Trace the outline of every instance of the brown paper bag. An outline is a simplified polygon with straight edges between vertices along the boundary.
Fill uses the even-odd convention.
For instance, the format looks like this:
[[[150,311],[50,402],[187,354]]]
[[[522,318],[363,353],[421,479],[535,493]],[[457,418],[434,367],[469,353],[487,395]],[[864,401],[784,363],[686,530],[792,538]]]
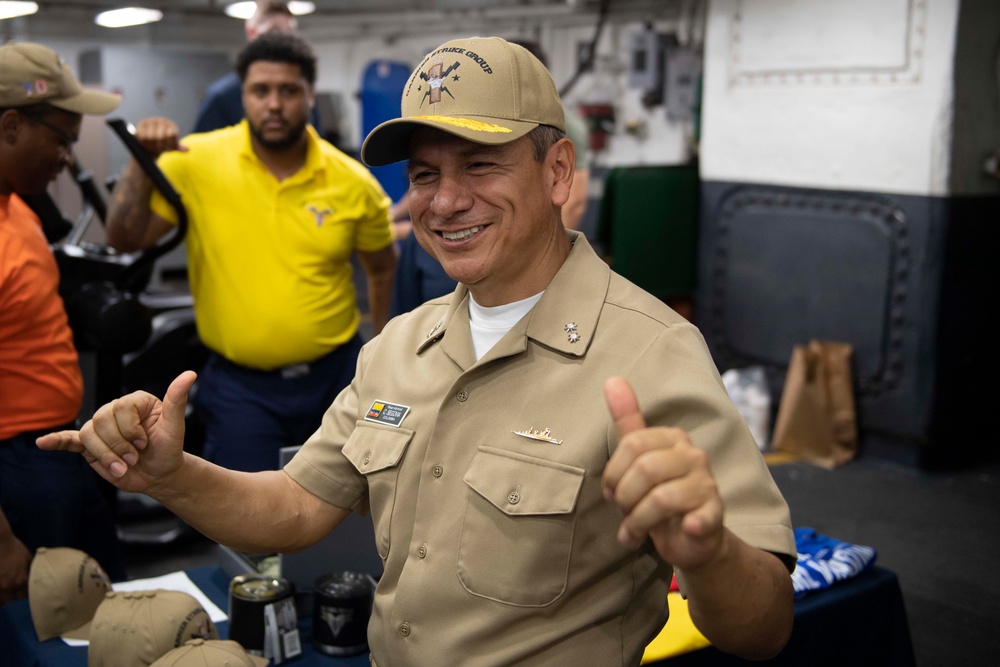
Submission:
[[[851,368],[852,347],[848,344],[812,340],[808,346],[795,346],[793,352],[779,406],[772,440],[774,448],[802,458],[816,465],[829,469],[843,464],[854,458],[857,448],[857,427]]]

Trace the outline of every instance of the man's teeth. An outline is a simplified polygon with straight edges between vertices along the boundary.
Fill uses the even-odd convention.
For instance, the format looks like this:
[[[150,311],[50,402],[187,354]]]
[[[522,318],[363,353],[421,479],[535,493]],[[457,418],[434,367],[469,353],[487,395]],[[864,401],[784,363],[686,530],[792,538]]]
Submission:
[[[481,230],[484,226],[476,226],[468,229],[456,232],[442,232],[442,236],[447,240],[455,241],[462,240],[471,236]]]

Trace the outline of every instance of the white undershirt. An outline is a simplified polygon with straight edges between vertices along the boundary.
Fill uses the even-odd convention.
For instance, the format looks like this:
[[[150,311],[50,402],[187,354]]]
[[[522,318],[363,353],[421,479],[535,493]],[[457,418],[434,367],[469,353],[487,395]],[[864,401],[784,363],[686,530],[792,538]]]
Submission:
[[[486,307],[478,305],[469,293],[469,311],[470,327],[474,349],[477,361],[485,355],[524,315],[529,312],[540,299],[544,292],[535,295],[519,301],[495,307]]]

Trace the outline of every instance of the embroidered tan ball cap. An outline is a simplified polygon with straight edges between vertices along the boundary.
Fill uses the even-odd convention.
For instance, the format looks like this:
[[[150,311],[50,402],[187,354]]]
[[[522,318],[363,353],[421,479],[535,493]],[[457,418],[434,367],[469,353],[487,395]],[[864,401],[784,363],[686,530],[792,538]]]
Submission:
[[[370,166],[379,166],[407,159],[410,135],[416,127],[426,125],[481,144],[501,144],[516,140],[540,125],[549,125],[565,131],[564,111],[553,80],[544,65],[524,48],[496,37],[474,37],[449,41],[428,54],[411,75],[404,89],[401,102],[401,117],[382,123],[370,132],[362,147],[362,159]]]
[[[191,639],[219,639],[218,632],[206,611],[194,597],[185,592],[158,590],[126,592],[109,592],[98,608],[91,625],[87,667],[147,667],[170,651],[183,645]]]
[[[188,641],[183,647],[173,649],[153,663],[151,667],[267,667],[270,663],[269,659],[248,654],[238,642],[230,640],[210,640],[197,639]]]
[[[42,641],[59,636],[75,639],[88,639],[91,619],[111,587],[110,579],[98,563],[83,551],[66,547],[52,548],[41,547],[36,552],[29,571],[29,609],[38,639]]]
[[[120,96],[92,89],[83,88],[70,69],[56,52],[42,45],[24,42],[9,42],[0,47],[0,107],[17,107],[44,103],[70,112],[99,115],[106,114],[116,108],[121,100]]]

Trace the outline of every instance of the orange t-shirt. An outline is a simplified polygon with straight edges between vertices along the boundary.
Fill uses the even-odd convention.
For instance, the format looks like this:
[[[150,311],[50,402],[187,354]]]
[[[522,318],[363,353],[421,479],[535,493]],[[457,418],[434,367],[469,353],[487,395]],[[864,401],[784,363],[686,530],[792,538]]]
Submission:
[[[82,378],[77,355],[62,300],[58,294],[59,272],[36,215],[17,195],[0,195],[0,441],[23,433],[61,425],[76,419],[82,403]]]

